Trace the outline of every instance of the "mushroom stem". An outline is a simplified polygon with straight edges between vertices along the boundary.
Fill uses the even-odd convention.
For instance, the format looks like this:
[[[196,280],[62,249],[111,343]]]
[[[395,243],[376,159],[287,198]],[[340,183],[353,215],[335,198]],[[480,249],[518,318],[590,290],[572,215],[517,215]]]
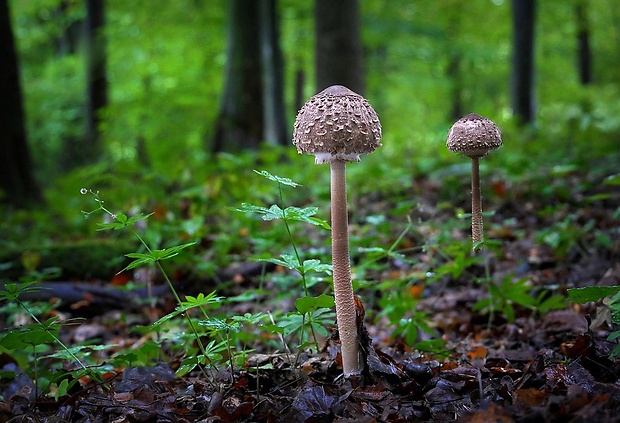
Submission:
[[[474,252],[480,249],[479,243],[484,240],[483,233],[483,224],[482,205],[479,170],[479,157],[471,157],[471,173],[472,203],[472,240]]]
[[[330,163],[331,181],[330,180],[331,196],[332,259],[334,290],[337,322],[341,347],[344,377],[361,373],[359,356],[358,337],[356,322],[356,312],[353,294],[350,265],[348,227],[346,176],[346,162],[336,160]]]

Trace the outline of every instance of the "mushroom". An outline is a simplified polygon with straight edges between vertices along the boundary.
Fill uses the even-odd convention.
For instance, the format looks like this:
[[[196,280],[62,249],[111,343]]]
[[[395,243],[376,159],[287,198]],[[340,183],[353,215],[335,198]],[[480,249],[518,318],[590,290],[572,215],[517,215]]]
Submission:
[[[363,366],[359,348],[356,321],[356,315],[351,276],[349,250],[346,180],[346,162],[360,162],[360,155],[370,153],[381,146],[381,125],[377,115],[367,100],[344,86],[334,85],[311,97],[299,111],[294,125],[293,142],[299,153],[314,154],[316,164],[330,163],[331,216],[333,280],[337,322],[341,346],[343,372],[346,377],[360,373]]]
[[[491,150],[497,149],[502,145],[501,132],[494,122],[477,114],[471,113],[461,118],[455,122],[449,132],[446,144],[448,149],[452,152],[456,152],[468,157],[472,160],[471,166],[472,208],[472,240],[474,253],[479,249],[483,240],[483,227],[482,206],[480,186],[479,167],[479,159],[484,156]]]

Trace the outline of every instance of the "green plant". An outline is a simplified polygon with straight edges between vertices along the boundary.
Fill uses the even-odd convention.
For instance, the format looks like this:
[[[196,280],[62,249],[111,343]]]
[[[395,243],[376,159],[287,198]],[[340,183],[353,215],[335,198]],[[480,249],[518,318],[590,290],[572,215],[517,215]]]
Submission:
[[[516,315],[515,307],[519,306],[532,311],[533,313],[544,314],[551,310],[564,308],[565,306],[563,297],[559,295],[552,295],[546,290],[542,290],[536,295],[533,294],[528,278],[523,278],[515,279],[513,275],[506,275],[499,283],[495,283],[485,278],[482,281],[488,289],[488,296],[479,300],[473,305],[472,310],[480,312],[489,315],[489,324],[493,321],[496,313],[501,313],[510,322],[514,322]]]
[[[214,364],[221,356],[214,355],[212,342],[205,346],[195,323],[187,311],[194,308],[199,308],[204,313],[207,306],[221,303],[222,297],[216,297],[214,292],[206,296],[202,294],[196,297],[187,296],[186,301],[182,301],[167,273],[162,266],[161,261],[176,257],[180,251],[195,244],[195,242],[188,243],[163,249],[151,249],[134,227],[136,223],[148,218],[152,213],[148,215],[138,214],[130,217],[122,213],[114,213],[104,206],[104,202],[99,197],[98,192],[81,188],[81,194],[91,194],[98,206],[94,211],[82,211],[86,218],[98,211],[103,211],[113,222],[99,224],[99,230],[114,230],[127,229],[139,240],[146,252],[136,252],[125,255],[134,260],[121,271],[130,270],[140,266],[149,265],[155,265],[163,276],[173,295],[178,305],[175,311],[165,316],[150,326],[153,330],[160,327],[162,323],[182,314],[185,318],[193,339],[198,347],[198,354],[188,354],[177,372],[179,374],[185,374],[198,366],[206,376],[204,366]]]
[[[613,329],[607,339],[611,342],[616,341],[616,345],[610,354],[611,357],[620,357],[620,343],[617,342],[620,340],[620,286],[589,286],[591,287],[575,288],[568,289],[568,299],[574,302],[581,303],[596,302],[602,299],[602,305],[597,308],[597,313],[596,318],[592,321],[590,326],[594,328],[606,323]]]
[[[32,373],[36,397],[41,392],[47,392],[54,385],[56,398],[66,393],[72,386],[76,384],[81,376],[87,376],[97,382],[102,382],[101,368],[95,370],[84,363],[84,346],[75,346],[70,348],[60,339],[59,334],[61,324],[57,315],[44,321],[40,320],[37,314],[42,311],[19,298],[29,292],[40,290],[36,285],[37,281],[30,281],[22,283],[6,283],[0,293],[0,301],[5,301],[15,305],[29,316],[34,323],[27,324],[5,330],[0,337],[0,351],[6,353],[16,358],[22,358],[32,363]],[[78,370],[74,372],[57,372],[57,368],[47,369],[39,363],[44,358],[61,358],[61,354],[63,358],[72,360]],[[49,344],[56,344],[62,348],[62,354],[58,353],[44,356],[41,354],[49,352]],[[49,385],[46,389],[40,390],[41,380]],[[74,376],[70,380],[64,377],[70,373]],[[28,368],[27,363],[22,362],[23,368]],[[8,311],[6,305],[3,311]],[[64,322],[69,325],[72,322]]]
[[[590,220],[583,225],[576,225],[576,215],[569,214],[563,220],[555,222],[552,225],[541,230],[536,234],[535,238],[537,242],[543,243],[551,247],[557,257],[562,258],[573,248],[578,248],[585,252],[585,249],[581,243],[583,236],[591,231],[595,224],[594,220]]]
[[[420,341],[420,331],[432,336],[436,334],[434,330],[428,325],[429,319],[429,313],[418,309],[419,299],[412,288],[414,285],[410,283],[405,283],[401,280],[387,280],[378,285],[378,290],[386,293],[379,301],[379,311],[377,318],[387,318],[389,324],[392,329],[392,336],[402,338],[407,344],[417,348]]]
[[[296,311],[288,314],[280,325],[286,335],[296,332],[300,335],[299,350],[310,345],[316,345],[318,341],[316,334],[317,328],[324,328],[325,320],[333,316],[329,310],[334,306],[333,297],[323,294],[316,296],[310,295],[309,287],[314,283],[310,278],[311,274],[331,273],[331,266],[316,259],[303,259],[291,230],[290,223],[295,222],[303,222],[326,229],[331,228],[327,222],[315,216],[318,211],[317,207],[298,208],[293,206],[285,207],[275,204],[268,207],[242,203],[241,207],[232,209],[244,213],[249,213],[261,216],[262,220],[267,221],[281,220],[284,224],[294,254],[283,254],[278,257],[265,258],[258,260],[272,263],[297,272],[300,276],[304,295],[296,300]],[[255,173],[277,184],[278,188],[278,196],[280,203],[284,204],[283,186],[296,187],[301,185],[290,179],[273,175],[266,171],[255,171]],[[305,338],[305,331],[309,331],[312,338],[312,342],[307,342]]]

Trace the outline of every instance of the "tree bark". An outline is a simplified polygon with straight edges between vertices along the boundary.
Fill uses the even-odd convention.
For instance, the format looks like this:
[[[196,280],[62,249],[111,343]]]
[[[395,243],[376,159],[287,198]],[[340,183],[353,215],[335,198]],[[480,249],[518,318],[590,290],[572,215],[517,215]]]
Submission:
[[[56,50],[58,56],[63,57],[77,52],[79,45],[80,33],[80,29],[83,24],[83,20],[78,20],[70,21],[70,9],[75,6],[68,0],[61,0],[57,7],[54,9],[54,13],[59,21],[62,22],[62,27],[55,40]]]
[[[237,0],[229,0],[228,5],[228,15],[229,19],[227,39],[228,46],[227,51],[226,80],[212,148],[216,151],[236,151],[246,148],[257,148],[262,138],[263,130],[262,95],[260,69],[260,55],[259,34],[257,17],[259,9],[257,1]]]
[[[575,6],[575,10],[577,25],[577,66],[581,85],[587,85],[593,83],[592,70],[592,53],[590,43],[590,27],[588,13],[588,7],[587,0],[577,0]]]
[[[451,100],[449,120],[456,121],[465,115],[463,101],[463,73],[462,71],[463,57],[459,41],[463,4],[460,0],[449,2],[447,37],[448,44],[446,50],[448,53],[448,61],[446,69],[446,75],[451,84],[450,96]]]
[[[256,149],[263,140],[275,144],[289,143],[284,108],[282,55],[279,45],[278,17],[276,11],[276,0],[232,0],[228,2],[228,17],[229,15],[226,78],[222,101],[211,148],[213,152],[226,151],[232,152],[244,149]]]
[[[85,142],[81,151],[77,152],[76,165],[86,164],[95,160],[101,151],[101,136],[99,127],[102,120],[101,113],[108,103],[108,86],[106,74],[106,58],[105,37],[103,32],[105,24],[105,0],[86,0],[85,42],[86,64],[87,92],[86,119],[86,133]]]
[[[341,0],[337,1],[325,0],[316,0],[315,7],[315,35],[316,41],[315,60],[317,93],[330,86],[336,84],[343,85],[363,96],[364,93],[363,48],[362,50],[359,4],[359,0]]]
[[[35,180],[32,169],[30,153],[27,141],[19,72],[19,68],[7,0],[0,0],[0,58],[0,91],[2,98],[0,102],[0,188],[3,192],[0,197],[4,203],[17,207],[28,207],[44,201],[41,192]]]
[[[259,8],[259,34],[261,49],[263,105],[264,113],[263,119],[264,131],[264,139],[267,143],[284,145],[288,143],[289,138],[285,116],[284,97],[284,74],[282,52],[280,48],[279,21],[276,0],[258,0]]]
[[[535,114],[534,89],[534,41],[535,19],[535,0],[512,0],[513,42],[513,47],[511,93],[513,113],[520,124],[528,124],[533,123]]]

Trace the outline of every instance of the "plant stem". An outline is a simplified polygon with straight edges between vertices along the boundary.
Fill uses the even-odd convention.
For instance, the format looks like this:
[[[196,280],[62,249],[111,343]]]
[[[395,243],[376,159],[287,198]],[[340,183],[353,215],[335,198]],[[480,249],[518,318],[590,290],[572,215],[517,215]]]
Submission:
[[[480,249],[480,244],[483,240],[483,226],[482,203],[480,186],[479,165],[479,157],[471,157],[472,162],[471,165],[472,216],[472,240],[474,252]]]
[[[346,179],[346,163],[342,161],[335,161],[330,164],[331,174],[331,216],[332,238],[332,259],[334,290],[337,322],[340,341],[344,375],[347,376],[360,373],[360,366],[357,326],[356,325],[356,314],[351,277],[349,250]]]
[[[190,314],[187,311],[184,316],[195,338],[200,351],[206,360],[208,356],[199,334],[191,318]],[[155,264],[158,269],[164,278],[172,293],[178,305],[181,305],[182,301],[168,275],[158,259]],[[130,232],[137,238],[149,253],[153,253],[148,245],[140,235],[131,227],[129,227]],[[199,364],[202,373],[207,377],[208,376],[203,366]]]
[[[284,205],[282,189],[282,184],[278,183],[280,201],[282,212],[282,216],[287,232],[290,242],[294,251],[295,256],[300,267],[301,268],[303,264],[293,236],[289,226]],[[309,294],[305,274],[303,271],[299,273],[301,275],[304,292],[304,295],[308,296]]]

